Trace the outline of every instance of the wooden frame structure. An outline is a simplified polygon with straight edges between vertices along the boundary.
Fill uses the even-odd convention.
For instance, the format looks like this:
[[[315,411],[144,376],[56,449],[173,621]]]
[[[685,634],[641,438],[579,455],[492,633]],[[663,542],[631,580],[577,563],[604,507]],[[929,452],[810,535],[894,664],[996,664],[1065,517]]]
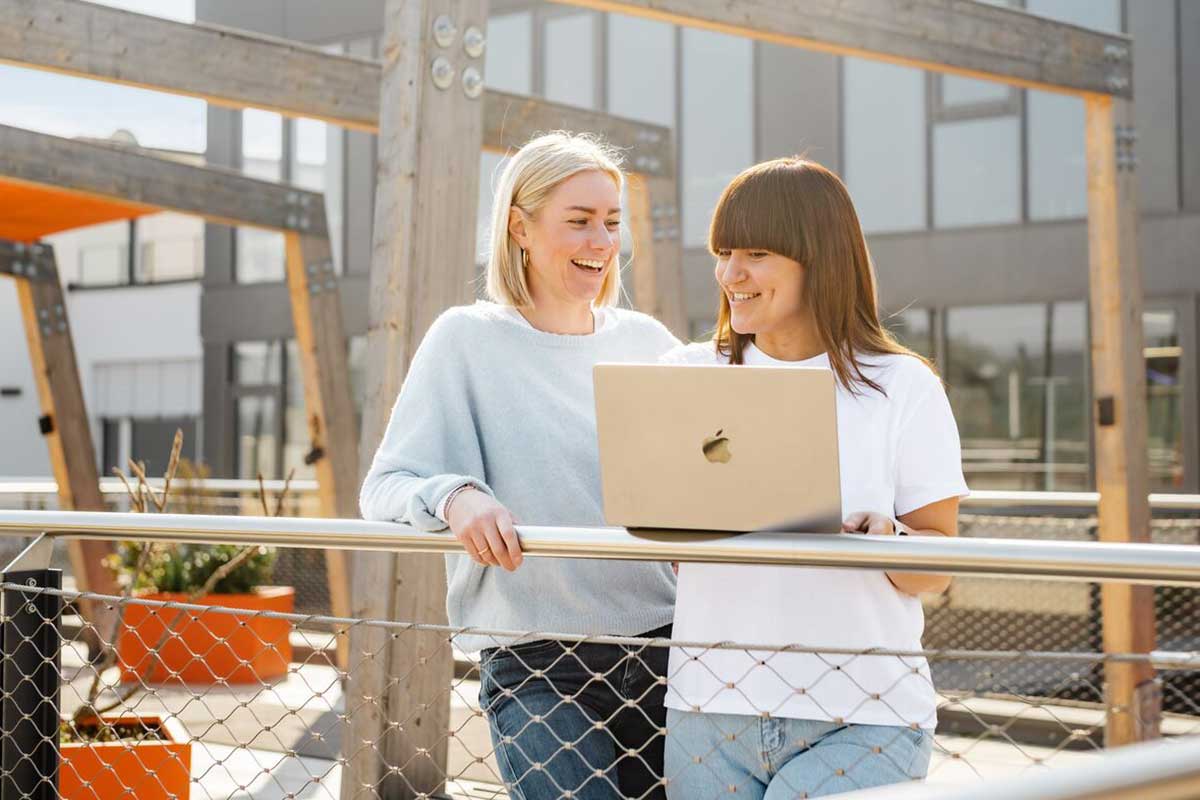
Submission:
[[[1126,138],[1118,144],[1118,123],[1132,119],[1132,46],[1128,37],[1108,35],[969,0],[855,0],[815,0],[802,4],[781,0],[739,0],[721,5],[683,0],[568,0],[571,4],[722,31],[779,43],[1081,96],[1086,105],[1093,366],[1101,538],[1110,541],[1145,540],[1149,532],[1140,274],[1137,263],[1137,207]],[[389,0],[386,7],[380,148],[381,170],[377,192],[369,342],[370,386],[363,430],[363,454],[371,452],[380,441],[391,403],[416,341],[439,311],[458,298],[429,267],[439,258],[466,264],[470,242],[430,210],[435,204],[428,196],[455,163],[478,149],[481,111],[469,92],[456,91],[455,79],[480,69],[477,60],[438,37],[439,29],[480,30],[487,20],[487,0]],[[377,641],[358,651],[368,656],[348,692],[356,708],[370,697],[383,706],[353,721],[342,798],[373,790],[390,797],[416,797],[439,791],[446,776],[447,666],[436,636],[413,634],[402,652]],[[1107,664],[1107,741],[1114,746],[1155,735],[1161,704],[1151,670],[1138,664]],[[1110,652],[1149,652],[1154,642],[1153,595],[1147,587],[1103,586],[1104,646]],[[397,588],[390,606],[412,620],[442,620],[440,571],[435,564],[410,559],[397,570],[375,565],[360,574]],[[436,207],[461,214],[476,187],[472,180],[453,181],[454,197],[438,196]],[[402,776],[387,765],[405,764]]]
[[[3,0],[0,4],[0,60],[198,96],[228,106],[252,105],[378,132],[380,143],[368,342],[371,377],[361,439],[364,458],[376,448],[411,353],[432,319],[447,305],[469,299],[462,278],[473,257],[470,228],[478,177],[472,166],[480,147],[503,148],[524,139],[530,127],[590,127],[585,113],[483,90],[481,52],[488,11],[486,0],[387,0],[383,66],[231,31],[171,23],[65,0]],[[1128,37],[1101,33],[970,0],[808,0],[736,0],[722,5],[686,0],[566,0],[573,5],[696,26],[793,46],[873,59],[1082,97],[1087,113],[1088,215],[1095,437],[1102,540],[1144,541],[1149,531],[1140,273],[1137,260],[1137,204],[1129,137],[1120,134],[1132,121],[1132,46]],[[356,628],[356,665],[347,706],[356,709],[342,784],[345,798],[366,790],[411,797],[436,792],[445,778],[446,664],[444,642],[417,633],[400,648]],[[384,609],[402,619],[436,622],[443,617],[441,567],[419,558],[354,565],[356,616]],[[631,205],[642,242],[655,226],[671,229],[674,210],[674,156],[663,130],[633,123],[636,141],[623,139],[619,120],[592,114],[616,143],[636,146],[635,170],[645,176]],[[1114,745],[1153,735],[1157,710],[1152,672],[1139,665],[1109,664],[1108,742]],[[1153,601],[1149,588],[1104,585],[1105,649],[1146,653],[1154,643]],[[634,275],[640,302],[683,330],[677,234],[640,251],[656,263]],[[657,299],[647,304],[643,284]]]
[[[357,443],[338,288],[330,251],[322,194],[251,178],[231,171],[191,165],[129,148],[71,140],[0,125],[0,184],[27,204],[91,204],[111,219],[169,210],[232,225],[250,225],[284,233],[287,270],[297,342],[301,359],[312,459],[317,473],[321,514],[333,517],[354,516],[357,506]],[[92,442],[60,284],[54,267],[52,247],[34,243],[11,243],[0,250],[0,269],[18,278],[18,290],[43,411],[51,419],[48,443],[64,507],[102,510]],[[113,589],[93,544],[72,545],[73,568],[85,589]],[[326,550],[330,596],[336,614],[349,613],[349,598],[345,553]],[[20,210],[5,222],[20,229]]]
[[[198,98],[217,105],[233,108],[256,107],[295,117],[310,117],[355,130],[376,133],[379,128],[382,70],[380,62],[322,51],[296,42],[215,26],[182,23],[76,0],[0,0],[0,62]],[[483,88],[483,149],[502,153],[519,146],[536,133],[556,129],[601,132],[613,144],[630,153],[630,204],[638,211],[632,218],[635,255],[633,280],[638,307],[657,316],[680,335],[686,335],[687,324],[683,301],[674,148],[670,129],[589,110]],[[657,223],[658,237],[650,228]]]

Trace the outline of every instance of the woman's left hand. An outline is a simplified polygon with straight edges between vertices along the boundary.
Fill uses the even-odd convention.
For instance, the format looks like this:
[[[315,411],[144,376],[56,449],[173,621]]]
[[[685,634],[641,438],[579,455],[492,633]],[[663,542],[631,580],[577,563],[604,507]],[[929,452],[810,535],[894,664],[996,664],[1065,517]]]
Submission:
[[[872,534],[873,535],[892,535],[896,533],[894,521],[891,517],[875,512],[867,512],[855,512],[846,517],[842,525],[843,532]]]

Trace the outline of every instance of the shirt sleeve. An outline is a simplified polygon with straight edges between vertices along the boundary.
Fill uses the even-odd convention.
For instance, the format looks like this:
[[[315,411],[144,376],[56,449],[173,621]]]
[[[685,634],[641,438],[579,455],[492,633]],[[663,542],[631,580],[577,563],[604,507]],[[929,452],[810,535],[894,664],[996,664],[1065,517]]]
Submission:
[[[389,422],[360,491],[360,511],[365,520],[402,522],[427,531],[445,530],[444,499],[456,488],[467,483],[493,495],[485,482],[482,459],[467,391],[466,368],[457,352],[456,341],[465,338],[447,330],[451,326],[444,314],[430,329],[414,357],[390,417]]]
[[[912,384],[913,400],[905,410],[905,415],[900,424],[896,461],[895,515],[900,516],[943,499],[968,496],[969,492],[962,470],[960,441],[957,426],[945,391],[938,377],[922,366],[922,376]]]

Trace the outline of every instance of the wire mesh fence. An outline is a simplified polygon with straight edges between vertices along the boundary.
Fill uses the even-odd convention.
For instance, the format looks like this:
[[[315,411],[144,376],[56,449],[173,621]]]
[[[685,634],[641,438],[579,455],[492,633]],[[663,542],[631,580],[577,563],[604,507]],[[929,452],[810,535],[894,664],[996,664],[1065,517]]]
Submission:
[[[116,798],[378,798],[394,796],[539,797],[734,798],[766,789],[768,798],[817,797],[890,780],[925,780],[934,784],[967,784],[1041,768],[1084,764],[1102,754],[1105,706],[1079,698],[1102,698],[1105,665],[1145,661],[1151,656],[1085,650],[933,648],[912,652],[676,641],[664,630],[651,637],[582,637],[540,632],[482,631],[382,620],[355,620],[254,609],[85,594],[54,588],[54,572],[7,574],[4,591],[0,744],[3,796],[112,800]],[[1200,735],[1200,698],[1169,678],[1200,673],[1200,651],[1156,655],[1168,712],[1160,723],[1166,736]],[[83,598],[119,609],[117,630],[63,632],[61,609]],[[356,695],[354,682],[381,660],[390,641],[410,650],[407,670],[388,670],[382,692]],[[739,715],[715,713],[722,695],[738,695],[764,679],[779,687],[778,700]],[[330,630],[358,644],[348,674],[312,654]],[[434,721],[440,725],[434,747],[403,752],[386,741]],[[454,667],[421,702],[397,702],[412,684],[453,659]],[[690,668],[713,679],[704,700],[684,702],[677,688]],[[915,715],[902,699],[915,688],[936,698],[936,718]],[[381,714],[388,722],[379,738],[356,738],[356,721]],[[802,719],[785,712],[799,697],[828,712]],[[364,755],[384,762],[367,780],[354,771]],[[458,650],[467,635],[489,645],[470,657]],[[81,639],[95,633],[105,646],[93,661]],[[848,725],[868,707],[886,724]],[[900,666],[884,686],[873,677],[883,663]],[[411,778],[423,770],[437,775],[433,789]],[[713,664],[740,664],[735,680]],[[447,718],[432,712],[448,705]]]

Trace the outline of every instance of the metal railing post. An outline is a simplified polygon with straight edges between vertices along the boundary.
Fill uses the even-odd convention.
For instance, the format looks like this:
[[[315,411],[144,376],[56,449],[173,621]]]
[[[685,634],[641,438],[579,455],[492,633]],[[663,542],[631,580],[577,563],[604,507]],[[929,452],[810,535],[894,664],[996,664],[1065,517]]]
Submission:
[[[58,797],[60,707],[59,694],[62,597],[35,590],[62,588],[62,571],[57,569],[8,571],[2,575],[4,583],[30,587],[31,591],[12,589],[3,591],[2,693],[0,704],[0,796],[5,799],[51,800]]]

